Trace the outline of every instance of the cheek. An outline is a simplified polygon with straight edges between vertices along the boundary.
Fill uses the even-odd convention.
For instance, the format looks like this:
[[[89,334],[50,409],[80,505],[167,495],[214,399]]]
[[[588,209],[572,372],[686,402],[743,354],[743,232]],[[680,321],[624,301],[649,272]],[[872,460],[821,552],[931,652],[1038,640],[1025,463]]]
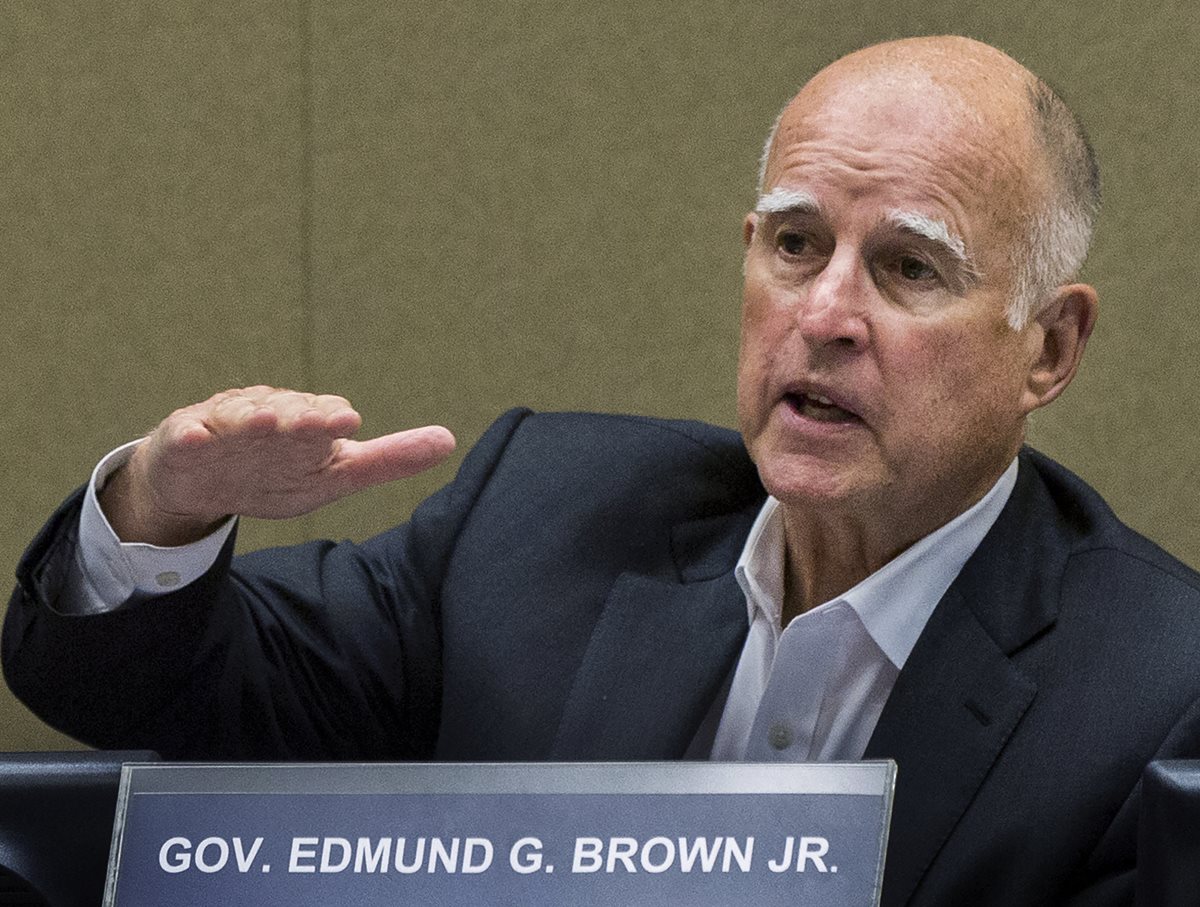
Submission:
[[[748,438],[757,433],[769,410],[768,393],[770,384],[771,362],[777,358],[776,352],[783,329],[778,308],[772,305],[768,294],[748,284],[743,297],[737,383],[737,402],[739,422],[742,431]]]
[[[754,329],[743,319],[740,342],[737,375],[737,407],[739,423],[744,435],[753,431],[755,424],[760,420],[759,409],[766,377],[763,359]]]
[[[964,330],[936,334],[919,346],[915,366],[910,373],[915,380],[900,386],[901,392],[909,394],[909,410],[931,442],[939,436],[950,443],[953,437],[965,437],[968,443],[977,438],[982,444],[1018,430],[1021,423],[1020,396],[1023,383],[1013,352],[1011,337],[987,332]]]
[[[785,296],[748,277],[743,294],[741,321],[740,357],[744,360],[763,362],[769,361],[786,341],[792,327],[791,306]]]

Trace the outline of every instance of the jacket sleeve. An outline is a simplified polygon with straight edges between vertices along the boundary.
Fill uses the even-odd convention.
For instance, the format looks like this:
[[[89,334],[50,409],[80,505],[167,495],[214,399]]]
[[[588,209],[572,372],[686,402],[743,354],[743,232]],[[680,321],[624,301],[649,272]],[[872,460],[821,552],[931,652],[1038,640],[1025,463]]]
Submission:
[[[169,595],[131,602],[111,613],[79,616],[62,613],[63,577],[75,547],[82,490],[72,495],[51,518],[21,558],[3,632],[3,671],[12,690],[49,725],[99,748],[148,748],[174,759],[402,759],[427,757],[436,743],[440,707],[441,669],[439,615],[441,580],[459,534],[509,440],[529,411],[515,409],[496,422],[468,455],[454,481],[420,505],[409,522],[362,543],[314,542],[234,557],[231,537],[212,569],[194,583]]]

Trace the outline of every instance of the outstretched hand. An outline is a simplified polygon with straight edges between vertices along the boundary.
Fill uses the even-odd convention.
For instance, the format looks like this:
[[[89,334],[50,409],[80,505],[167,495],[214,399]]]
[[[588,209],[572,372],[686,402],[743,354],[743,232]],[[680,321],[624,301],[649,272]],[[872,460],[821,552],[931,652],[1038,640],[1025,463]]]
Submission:
[[[101,506],[121,540],[163,545],[178,545],[201,538],[229,514],[280,519],[304,514],[364,488],[416,474],[441,462],[454,450],[455,441],[448,429],[431,425],[360,442],[351,439],[362,419],[344,398],[259,386],[220,392],[206,401],[172,412],[135,451],[129,463],[112,477],[101,494]]]

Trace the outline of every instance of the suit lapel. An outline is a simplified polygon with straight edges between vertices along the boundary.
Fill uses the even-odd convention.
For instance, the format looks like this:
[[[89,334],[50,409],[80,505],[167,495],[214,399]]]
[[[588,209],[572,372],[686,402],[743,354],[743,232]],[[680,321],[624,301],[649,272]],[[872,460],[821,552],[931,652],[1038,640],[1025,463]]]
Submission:
[[[893,758],[899,766],[893,824],[885,870],[884,907],[906,905],[1034,699],[1037,687],[1013,662],[1011,657],[1054,624],[1059,604],[1057,592],[1070,545],[1069,532],[1029,459],[1023,457],[1016,487],[999,518],[937,606],[901,672],[869,744],[864,758]]]
[[[627,573],[620,576],[612,587],[568,697],[551,755],[552,759],[634,760],[682,757],[721,688],[739,652],[748,626],[745,601],[732,571],[757,509],[757,505],[745,511],[683,523],[673,530],[671,542],[677,576],[656,577]]]
[[[953,589],[940,604],[897,681],[865,754],[865,758],[893,758],[899,765],[893,823],[885,869],[884,907],[904,905],[974,796],[987,773],[1032,700],[1037,689],[997,647]]]

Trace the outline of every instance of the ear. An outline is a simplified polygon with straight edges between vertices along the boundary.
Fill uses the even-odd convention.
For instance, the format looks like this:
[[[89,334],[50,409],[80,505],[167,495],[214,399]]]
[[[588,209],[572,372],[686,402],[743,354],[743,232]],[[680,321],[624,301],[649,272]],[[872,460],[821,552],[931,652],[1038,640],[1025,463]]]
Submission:
[[[1026,413],[1046,405],[1058,397],[1074,378],[1098,314],[1098,297],[1094,288],[1085,284],[1071,284],[1059,288],[1052,299],[1034,318],[1034,323],[1029,326],[1032,340],[1036,345],[1023,399]]]
[[[754,236],[757,227],[758,215],[754,212],[750,212],[746,216],[743,222],[743,243],[748,248]]]

